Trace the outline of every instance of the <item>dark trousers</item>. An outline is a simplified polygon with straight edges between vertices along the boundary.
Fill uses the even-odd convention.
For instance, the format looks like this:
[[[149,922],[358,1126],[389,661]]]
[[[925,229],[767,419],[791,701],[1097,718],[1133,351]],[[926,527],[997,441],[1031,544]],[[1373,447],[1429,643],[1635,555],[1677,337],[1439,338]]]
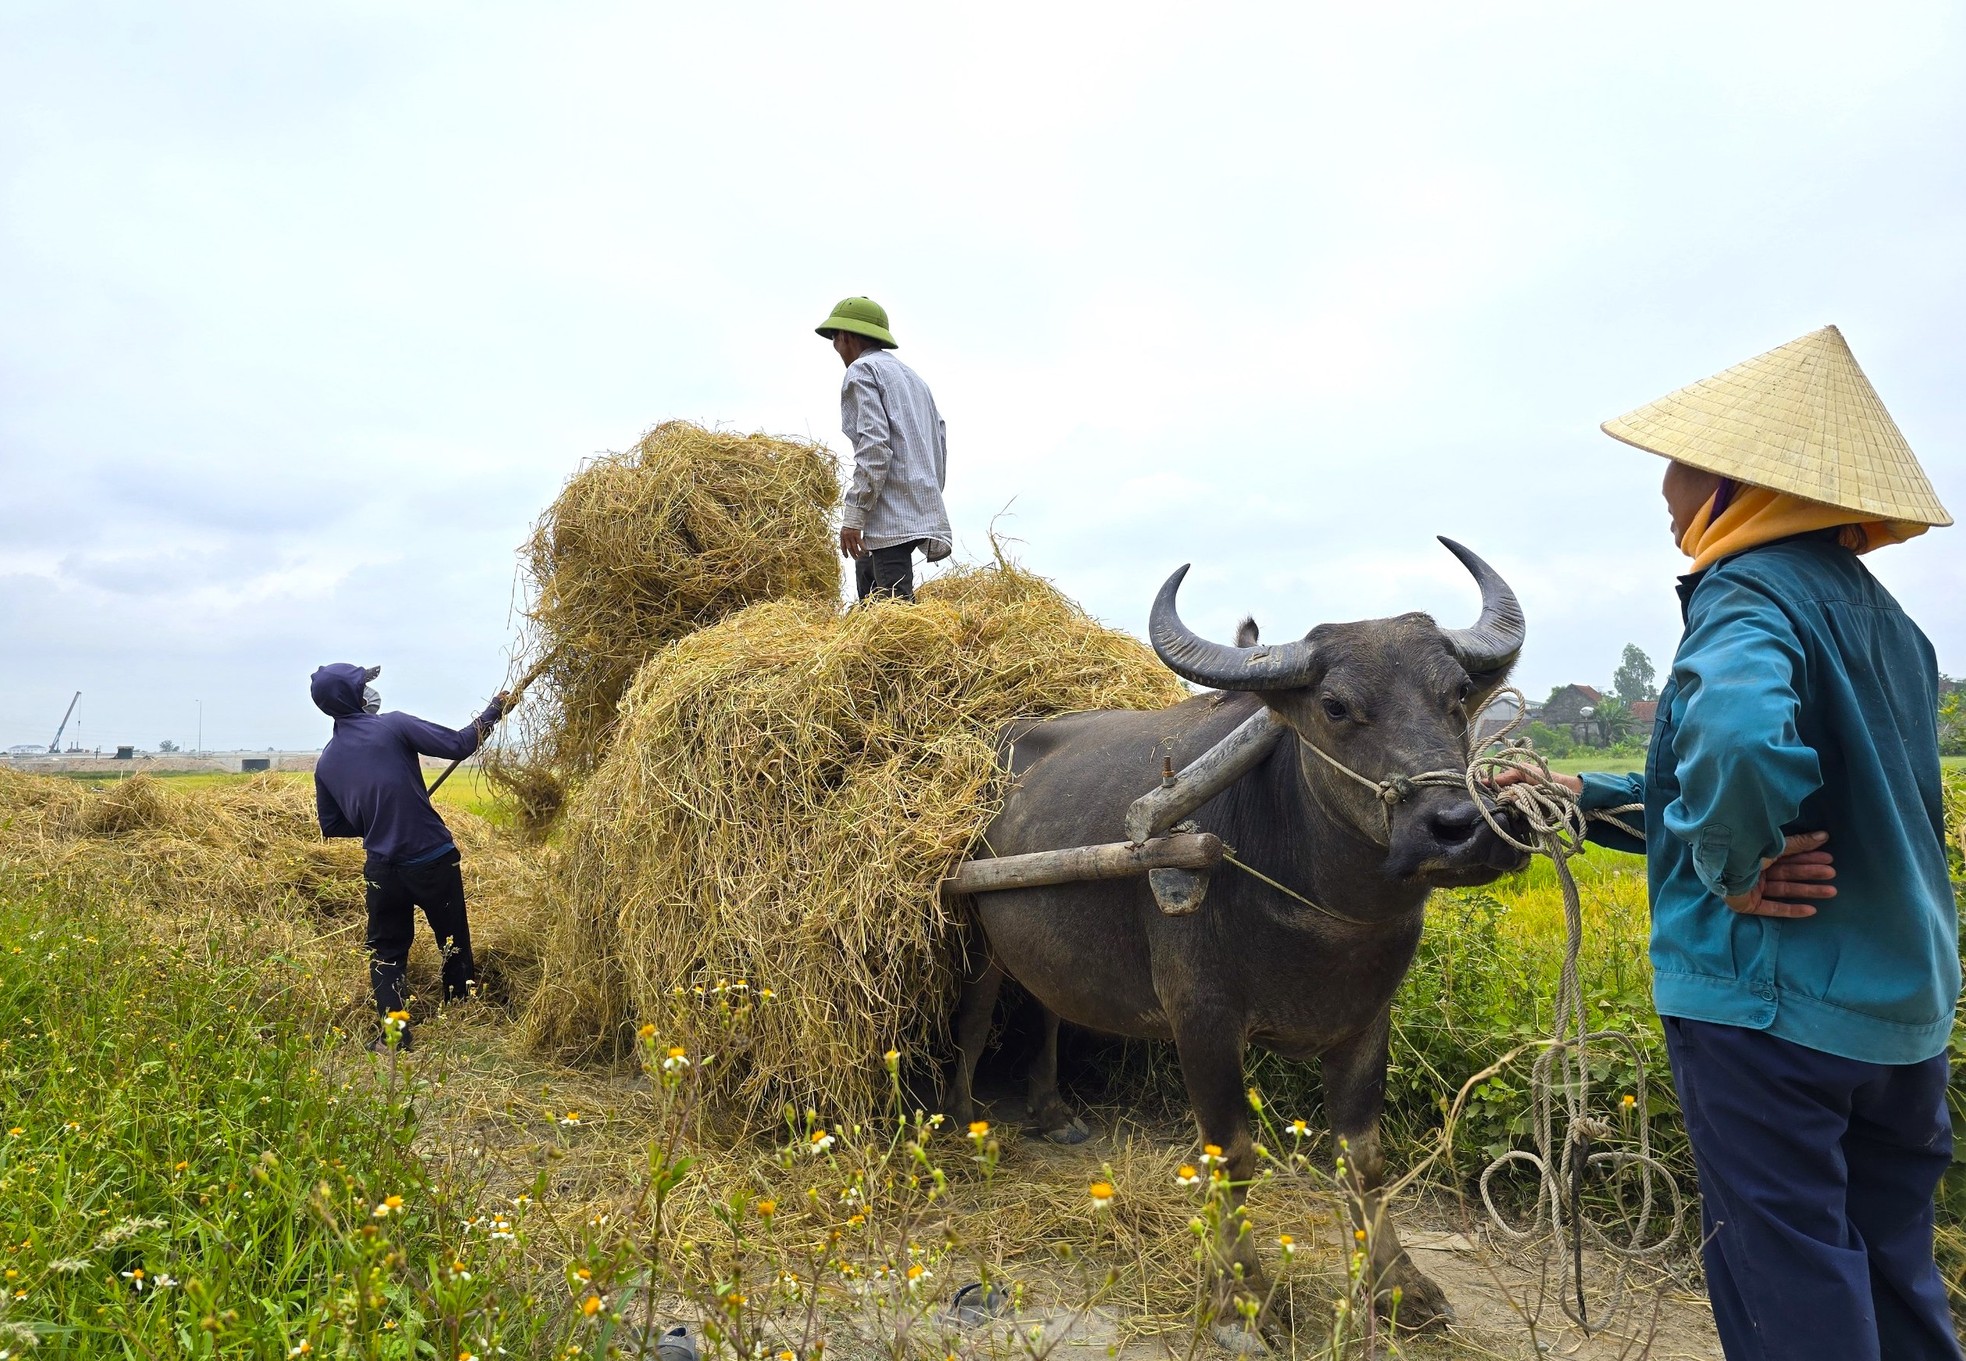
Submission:
[[[1883,1065],[1840,1058],[1752,1029],[1666,1017],[1663,1030],[1695,1157],[1702,1200],[1703,1256],[1717,1329],[1728,1361],[1917,1361],[1960,1358],[1944,1285],[1933,1258],[1935,1190],[1951,1156],[1952,1138],[1945,1098],[1947,1057],[1906,1065]]]
[[[914,601],[912,555],[923,541],[915,540],[902,544],[867,550],[866,556],[856,559],[855,568],[858,599],[864,600],[874,593]]]
[[[364,866],[368,920],[366,946],[370,960],[370,977],[375,1004],[380,1014],[403,1010],[402,979],[414,932],[414,909],[421,908],[442,954],[442,987],[446,1001],[467,997],[475,972],[470,941],[459,853],[454,849],[435,860],[415,865],[401,865],[371,857]]]

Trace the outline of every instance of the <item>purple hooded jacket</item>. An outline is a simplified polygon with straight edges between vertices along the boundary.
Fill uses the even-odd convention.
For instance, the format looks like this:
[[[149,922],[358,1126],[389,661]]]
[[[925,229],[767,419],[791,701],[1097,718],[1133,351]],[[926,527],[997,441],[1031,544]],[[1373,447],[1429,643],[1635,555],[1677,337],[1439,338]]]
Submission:
[[[430,860],[455,847],[450,832],[431,804],[417,756],[458,759],[471,755],[501,714],[494,702],[472,725],[454,731],[401,712],[370,714],[363,711],[364,668],[346,663],[322,666],[312,675],[311,694],[317,708],[334,719],[334,731],[315,768],[318,819],[325,837],[360,837],[369,856],[399,864]]]

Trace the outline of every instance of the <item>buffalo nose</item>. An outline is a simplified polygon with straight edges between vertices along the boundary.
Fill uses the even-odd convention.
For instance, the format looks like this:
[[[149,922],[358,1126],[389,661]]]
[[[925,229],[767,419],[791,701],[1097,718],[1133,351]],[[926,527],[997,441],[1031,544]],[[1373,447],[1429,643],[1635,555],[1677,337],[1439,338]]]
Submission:
[[[1442,846],[1453,847],[1465,844],[1475,836],[1482,822],[1481,813],[1472,802],[1462,800],[1436,809],[1429,815],[1428,826],[1435,840]]]

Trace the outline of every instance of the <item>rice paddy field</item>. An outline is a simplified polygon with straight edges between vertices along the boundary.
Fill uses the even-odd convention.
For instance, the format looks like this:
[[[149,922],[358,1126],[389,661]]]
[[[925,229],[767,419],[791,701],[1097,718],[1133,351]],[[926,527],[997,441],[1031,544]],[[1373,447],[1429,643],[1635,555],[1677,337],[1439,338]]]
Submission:
[[[556,848],[519,839],[495,790],[467,768],[440,795],[472,868],[474,925],[505,984],[448,1013],[417,1001],[415,1055],[367,1053],[357,858],[301,856],[312,795],[308,776],[143,778],[103,789],[0,772],[0,1240],[6,1287],[0,1345],[11,1356],[649,1356],[662,1327],[684,1318],[705,1348],[732,1355],[1037,1356],[1060,1344],[1136,1355],[1197,1354],[1215,1346],[1198,1328],[1200,1236],[1221,1206],[1190,1174],[1197,1157],[1169,1054],[1154,1045],[1075,1044],[1069,1085],[1097,1131],[1090,1144],[1062,1149],[1022,1136],[1013,1099],[980,1129],[937,1128],[896,1072],[889,1115],[849,1126],[794,1107],[775,1132],[733,1137],[717,1118],[717,1025],[735,1043],[771,1003],[768,979],[729,979],[688,1045],[647,1026],[631,1052],[607,1063],[561,1064],[523,1042],[519,993],[536,988],[553,905],[537,898],[538,863]],[[1525,1059],[1473,1084],[1446,1143],[1442,1106],[1474,1076],[1544,1033],[1563,944],[1561,896],[1547,862],[1488,889],[1437,894],[1420,956],[1399,1001],[1386,1126],[1397,1166],[1426,1165],[1400,1202],[1408,1238],[1485,1241],[1469,1187],[1491,1156],[1526,1141]],[[1489,1326],[1397,1341],[1369,1318],[1323,1166],[1314,1069],[1263,1058],[1249,1072],[1265,1111],[1268,1162],[1250,1197],[1251,1221],[1276,1272],[1271,1346],[1294,1355],[1514,1356],[1567,1334],[1530,1256],[1420,1254],[1430,1269],[1483,1264],[1461,1290],[1499,1302]],[[1577,863],[1589,906],[1581,960],[1586,993],[1600,1025],[1631,1030],[1655,1066],[1646,1101],[1659,1154],[1692,1186],[1647,999],[1643,870],[1635,858],[1593,851]],[[1704,1355],[1696,1271],[1686,1256],[1650,1272],[1616,1350],[1601,1337],[1575,1355]],[[955,1287],[976,1279],[1005,1290],[1015,1325],[958,1327],[945,1308]],[[1635,1072],[1609,1052],[1594,1079],[1608,1095],[1635,1091]],[[1957,1282],[1960,1214],[1948,1200],[1943,1246]],[[435,960],[421,953],[412,968],[425,997],[434,992]],[[243,859],[245,875],[215,873],[223,856]]]

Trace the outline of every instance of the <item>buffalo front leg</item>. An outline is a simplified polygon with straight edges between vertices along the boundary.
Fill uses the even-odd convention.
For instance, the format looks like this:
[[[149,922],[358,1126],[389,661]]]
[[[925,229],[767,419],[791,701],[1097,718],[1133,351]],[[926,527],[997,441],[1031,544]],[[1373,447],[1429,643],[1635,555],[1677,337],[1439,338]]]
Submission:
[[[1204,1156],[1209,1201],[1219,1219],[1208,1266],[1216,1338],[1231,1349],[1256,1349],[1257,1339],[1247,1320],[1266,1306],[1269,1290],[1244,1210],[1245,1191],[1256,1165],[1243,1073],[1244,1039],[1240,1025],[1230,1017],[1205,1016],[1176,1020],[1175,1039],[1184,1081],[1207,1151]]]
[[[976,978],[965,982],[959,1000],[955,1024],[957,1055],[949,1093],[944,1103],[946,1112],[960,1133],[976,1116],[973,1089],[974,1075],[988,1037],[996,1003],[1004,978],[1003,971],[991,960]]]
[[[1403,1327],[1417,1329],[1454,1320],[1454,1313],[1441,1289],[1415,1266],[1401,1245],[1384,1196],[1385,1163],[1379,1137],[1388,1054],[1389,1009],[1360,1035],[1327,1051],[1322,1060],[1324,1092],[1337,1152],[1337,1175],[1348,1201],[1353,1229],[1364,1234],[1376,1310]]]
[[[1042,1034],[1028,1072],[1027,1108],[1038,1131],[1050,1142],[1070,1145],[1084,1142],[1089,1136],[1089,1129],[1069,1108],[1058,1089],[1058,1046],[1060,1019],[1056,1013],[1039,1004],[1043,1015]]]

